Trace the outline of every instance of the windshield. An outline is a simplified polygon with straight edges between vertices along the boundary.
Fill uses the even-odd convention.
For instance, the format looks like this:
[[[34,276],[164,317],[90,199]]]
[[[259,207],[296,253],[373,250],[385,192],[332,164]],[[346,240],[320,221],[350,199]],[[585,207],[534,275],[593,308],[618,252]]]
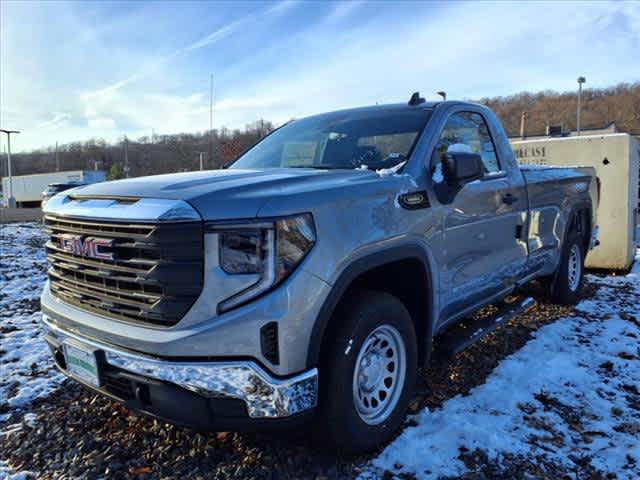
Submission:
[[[431,111],[419,108],[415,109],[384,109],[358,110],[328,113],[294,121],[275,131],[243,155],[229,168],[236,169],[271,168],[317,168],[340,169],[367,168],[372,169],[391,168],[407,160],[419,136],[431,115]]]

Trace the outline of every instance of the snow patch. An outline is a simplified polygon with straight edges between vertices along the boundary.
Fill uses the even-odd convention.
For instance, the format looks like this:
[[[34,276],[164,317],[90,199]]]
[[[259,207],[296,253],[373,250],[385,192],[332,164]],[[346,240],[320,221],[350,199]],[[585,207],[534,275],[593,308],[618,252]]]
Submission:
[[[594,298],[583,301],[576,307],[576,316],[565,318],[541,328],[523,348],[501,362],[484,384],[472,390],[468,396],[455,396],[437,410],[426,409],[412,418],[418,425],[408,428],[375,459],[370,462],[361,478],[376,478],[389,471],[398,479],[403,474],[423,479],[462,474],[468,471],[459,457],[461,451],[481,449],[498,462],[506,454],[524,455],[534,461],[538,454],[570,468],[581,459],[589,458],[592,466],[604,472],[616,472],[618,478],[640,478],[640,421],[638,388],[640,376],[640,304],[640,248],[634,267],[627,276],[588,277],[600,287]]]
[[[403,161],[392,167],[391,168],[381,169],[376,170],[376,173],[381,177],[386,177],[394,175],[406,164],[406,161]]]
[[[47,263],[44,248],[46,237],[38,223],[1,224],[0,249],[0,282],[2,286],[0,290],[0,368],[2,372],[0,379],[0,413],[0,421],[6,420],[12,411],[18,409],[38,397],[45,396],[58,387],[64,377],[54,368],[49,349],[44,341],[40,321],[40,312],[39,297],[46,280]]]
[[[0,460],[0,480],[27,480],[37,478],[32,472],[26,471],[16,473],[8,466],[7,462]]]

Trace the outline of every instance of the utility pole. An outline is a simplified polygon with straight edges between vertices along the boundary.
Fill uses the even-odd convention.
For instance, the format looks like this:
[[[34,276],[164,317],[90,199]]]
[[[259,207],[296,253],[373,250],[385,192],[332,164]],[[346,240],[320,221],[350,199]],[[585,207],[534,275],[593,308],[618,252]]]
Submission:
[[[12,182],[12,167],[11,158],[10,137],[12,133],[19,134],[19,131],[11,130],[0,129],[0,132],[7,133],[7,157],[8,179],[8,192],[7,196],[8,204],[7,206],[10,208],[15,208],[16,206],[15,198],[13,197]]]
[[[58,172],[60,171],[60,167],[58,149],[58,143],[56,140],[55,155],[55,160],[56,168],[56,172]]]
[[[525,139],[525,135],[526,121],[528,116],[528,112],[524,111],[521,114],[520,131],[520,135],[521,139]]]
[[[583,75],[577,78],[578,85],[577,108],[577,135],[580,136],[581,128],[581,104],[582,84],[586,83],[586,79]]]
[[[209,142],[209,159],[211,163],[213,159],[213,129],[214,107],[213,109],[214,101],[214,92],[213,73],[210,76],[210,119]]]

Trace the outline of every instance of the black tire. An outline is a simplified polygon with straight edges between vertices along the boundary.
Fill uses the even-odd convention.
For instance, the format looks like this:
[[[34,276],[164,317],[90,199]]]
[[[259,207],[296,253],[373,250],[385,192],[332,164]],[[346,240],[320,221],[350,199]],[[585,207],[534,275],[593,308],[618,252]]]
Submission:
[[[550,297],[553,302],[559,304],[576,304],[580,297],[580,291],[582,287],[584,274],[584,245],[581,236],[575,232],[569,232],[562,248],[560,262],[550,284]],[[575,279],[576,273],[572,269],[576,268],[574,261],[577,262],[578,273]]]
[[[389,293],[368,291],[357,293],[345,301],[336,313],[339,326],[322,362],[320,377],[322,382],[320,428],[328,438],[331,448],[345,454],[357,454],[369,451],[389,440],[402,424],[408,404],[414,393],[417,368],[417,347],[415,330],[409,313],[403,303]],[[365,421],[356,404],[363,408],[364,403],[370,404],[372,409],[376,398],[384,398],[377,404],[379,409],[387,402],[379,418],[369,418],[369,422]],[[370,403],[360,395],[362,385],[366,385],[365,379],[376,385],[376,377],[381,390],[388,388],[382,385],[395,385],[388,397],[379,389],[373,388]],[[404,344],[405,364],[403,369],[400,355],[388,355],[399,338]],[[357,383],[355,377],[356,363],[365,365],[371,360],[372,370],[360,368]],[[391,350],[384,346],[386,334],[391,334]],[[386,375],[394,375],[392,368],[396,369],[397,382],[393,384]],[[362,349],[366,341],[371,350]],[[393,359],[398,359],[397,365],[392,366]],[[404,369],[404,381],[399,383]],[[372,372],[370,381],[367,372]],[[390,363],[381,367],[384,362]]]

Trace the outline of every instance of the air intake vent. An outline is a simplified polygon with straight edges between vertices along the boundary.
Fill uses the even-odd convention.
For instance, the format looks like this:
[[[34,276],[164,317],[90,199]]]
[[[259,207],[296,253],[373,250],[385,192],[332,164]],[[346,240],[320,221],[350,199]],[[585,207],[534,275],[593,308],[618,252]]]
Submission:
[[[262,327],[260,331],[261,339],[261,348],[263,356],[273,364],[278,366],[279,362],[278,328],[277,322],[270,322]]]

